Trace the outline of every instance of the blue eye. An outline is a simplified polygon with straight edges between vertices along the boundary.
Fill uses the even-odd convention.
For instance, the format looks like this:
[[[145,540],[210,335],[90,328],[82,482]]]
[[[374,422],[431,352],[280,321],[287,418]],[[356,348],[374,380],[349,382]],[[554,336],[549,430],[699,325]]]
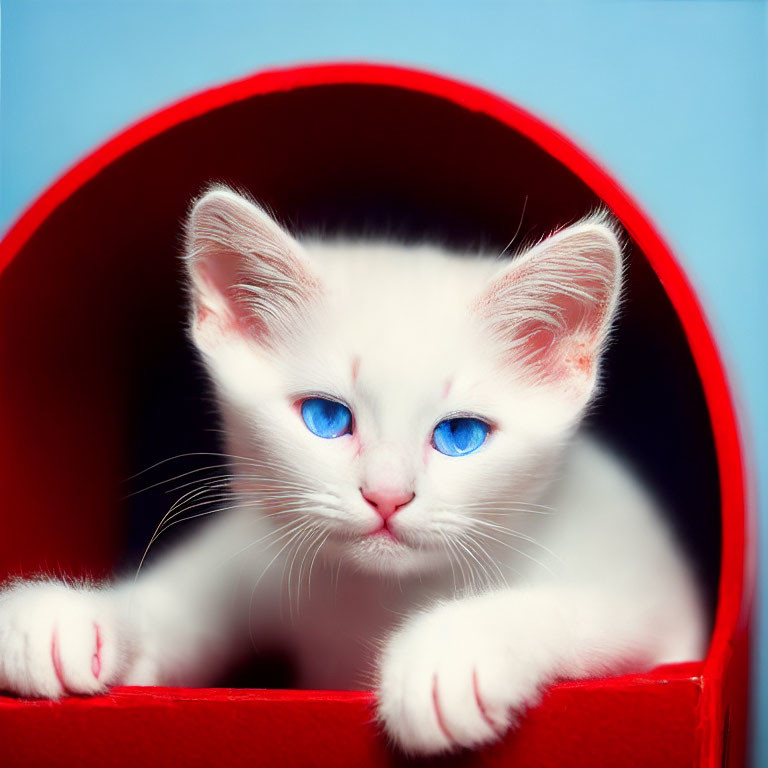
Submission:
[[[347,407],[338,402],[322,398],[310,398],[301,403],[301,414],[307,428],[314,434],[322,438],[331,439],[343,436],[351,431],[351,412]]]
[[[489,425],[478,419],[466,417],[460,417],[445,420],[439,423],[433,432],[433,446],[440,452],[446,455],[456,457],[467,455],[474,452],[482,446],[486,439],[489,431]]]

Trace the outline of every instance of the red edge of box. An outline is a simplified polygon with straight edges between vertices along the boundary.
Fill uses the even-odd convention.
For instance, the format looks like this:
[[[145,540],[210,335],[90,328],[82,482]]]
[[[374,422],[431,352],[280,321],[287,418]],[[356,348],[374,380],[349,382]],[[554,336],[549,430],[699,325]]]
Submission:
[[[12,225],[0,244],[0,274],[50,213],[102,169],[138,145],[176,125],[217,108],[258,95],[315,86],[342,84],[379,85],[406,89],[446,99],[462,107],[488,115],[528,137],[584,181],[610,208],[646,255],[678,313],[700,373],[712,423],[720,473],[722,504],[722,553],[718,608],[710,647],[702,672],[701,719],[703,732],[701,766],[714,765],[722,749],[722,734],[710,725],[721,721],[723,673],[739,638],[748,628],[754,580],[755,554],[745,535],[751,527],[752,509],[747,507],[746,471],[736,411],[725,372],[710,329],[690,282],[646,213],[605,170],[562,133],[529,112],[485,90],[444,77],[404,67],[354,62],[300,66],[266,71],[189,96],[131,125],[75,164],[39,196]]]
[[[106,707],[141,706],[148,703],[170,703],[184,701],[228,702],[245,701],[258,701],[287,703],[308,702],[312,703],[331,702],[355,704],[369,707],[375,704],[375,694],[370,691],[275,689],[214,688],[189,688],[154,686],[117,686],[107,693],[96,697],[84,697],[72,696],[53,701],[45,699],[23,699],[0,695],[0,712],[10,709],[49,710],[53,708],[72,709],[87,706]],[[640,686],[673,684],[689,682],[701,686],[701,662],[687,662],[657,668],[649,672],[612,677],[560,682],[552,687],[560,692],[595,689],[593,688],[624,690]]]

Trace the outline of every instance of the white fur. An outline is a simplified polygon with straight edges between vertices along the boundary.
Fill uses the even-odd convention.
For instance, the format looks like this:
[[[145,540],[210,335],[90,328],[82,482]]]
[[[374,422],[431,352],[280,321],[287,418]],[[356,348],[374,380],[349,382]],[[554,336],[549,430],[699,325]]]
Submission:
[[[651,497],[635,481],[622,462],[577,430],[599,381],[599,361],[621,293],[620,244],[605,217],[593,217],[562,231],[509,263],[486,255],[452,255],[437,247],[351,241],[293,240],[258,207],[229,191],[217,188],[197,202],[189,220],[187,253],[192,311],[191,332],[217,388],[230,458],[228,477],[189,496],[186,511],[197,499],[218,498],[221,508],[208,528],[132,580],[110,589],[28,581],[8,586],[0,596],[0,687],[33,697],[97,692],[114,683],[206,684],[242,645],[280,642],[295,654],[305,687],[345,688],[377,685],[382,727],[407,752],[432,753],[497,739],[554,679],[613,674],[701,656],[705,636],[697,588]],[[431,448],[431,432],[440,420],[455,413],[482,415],[494,429],[478,452],[456,459]],[[354,413],[354,433],[331,441],[308,432],[295,405],[301,398],[321,393],[343,400]],[[415,492],[415,498],[390,519],[399,541],[368,535],[382,524],[359,490],[365,486]],[[96,622],[103,642],[100,677],[91,670]],[[56,632],[62,673],[57,675],[50,654]]]

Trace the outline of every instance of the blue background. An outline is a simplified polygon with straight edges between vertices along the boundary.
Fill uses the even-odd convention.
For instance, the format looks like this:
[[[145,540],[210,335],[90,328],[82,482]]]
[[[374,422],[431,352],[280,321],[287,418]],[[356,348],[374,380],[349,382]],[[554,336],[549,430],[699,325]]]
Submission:
[[[768,151],[766,146],[768,102],[768,16],[766,3],[755,0],[545,2],[451,2],[447,0],[411,0],[400,2],[354,2],[181,0],[6,0],[2,4],[0,229],[5,229],[27,204],[66,167],[129,122],[181,96],[264,67],[330,59],[360,59],[416,65],[481,84],[525,106],[563,130],[609,169],[647,210],[681,258],[705,304],[730,370],[760,488],[768,482],[768,352],[765,295],[768,284]],[[756,724],[768,724],[768,642],[762,644],[761,673],[755,674]],[[768,508],[764,495],[760,502],[762,562],[768,555]],[[768,765],[768,730],[756,739],[755,765]],[[760,609],[763,626],[768,626],[768,580],[764,571]]]

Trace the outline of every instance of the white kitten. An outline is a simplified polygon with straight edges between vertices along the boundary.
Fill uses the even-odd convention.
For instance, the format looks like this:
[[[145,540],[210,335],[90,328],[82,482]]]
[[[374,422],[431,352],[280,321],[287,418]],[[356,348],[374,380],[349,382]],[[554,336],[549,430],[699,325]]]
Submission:
[[[303,687],[356,688],[375,676],[381,721],[389,735],[406,751],[430,753],[494,740],[556,679],[611,674],[700,657],[704,647],[704,625],[696,586],[654,504],[620,461],[576,431],[597,387],[600,359],[618,303],[621,280],[620,246],[608,220],[598,215],[567,228],[508,263],[484,255],[451,255],[438,248],[367,242],[295,241],[254,204],[225,189],[214,189],[197,202],[188,221],[187,261],[192,309],[191,334],[216,385],[230,458],[230,482],[198,490],[198,498],[219,498],[221,508],[206,528],[140,576],[110,589],[29,581],[9,585],[0,598],[0,687],[24,695],[55,697],[68,693],[94,693],[114,684],[206,684],[246,643],[279,643],[297,658]]]

